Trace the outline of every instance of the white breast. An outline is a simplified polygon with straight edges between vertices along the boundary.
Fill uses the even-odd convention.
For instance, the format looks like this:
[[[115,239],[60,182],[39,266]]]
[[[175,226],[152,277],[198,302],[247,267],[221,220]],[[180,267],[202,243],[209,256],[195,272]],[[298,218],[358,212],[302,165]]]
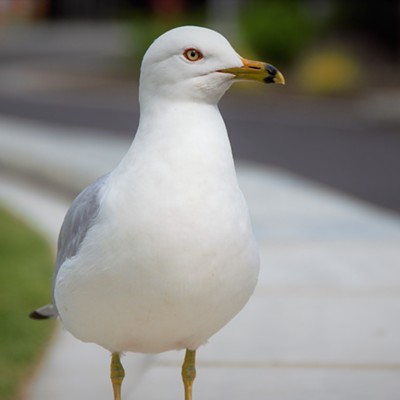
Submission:
[[[190,136],[182,136],[182,132],[169,132],[165,121],[163,133],[169,136],[168,140],[150,140],[148,136],[141,138],[139,134],[126,158],[113,174],[104,192],[98,222],[88,234],[78,255],[65,263],[60,270],[56,284],[56,302],[65,327],[81,340],[97,343],[112,351],[158,352],[179,348],[197,348],[229,321],[244,305],[254,290],[259,268],[258,252],[252,233],[246,204],[237,183],[226,134],[214,138],[206,131],[202,136],[195,132]],[[222,121],[218,115],[211,114],[218,125]]]

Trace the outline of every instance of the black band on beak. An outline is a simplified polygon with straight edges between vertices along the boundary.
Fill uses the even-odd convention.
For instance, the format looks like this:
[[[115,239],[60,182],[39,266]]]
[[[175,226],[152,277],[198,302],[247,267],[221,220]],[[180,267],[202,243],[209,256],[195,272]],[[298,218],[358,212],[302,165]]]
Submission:
[[[263,81],[266,83],[274,83],[274,80],[278,71],[273,65],[269,64],[265,64],[265,69],[268,73],[269,74]]]

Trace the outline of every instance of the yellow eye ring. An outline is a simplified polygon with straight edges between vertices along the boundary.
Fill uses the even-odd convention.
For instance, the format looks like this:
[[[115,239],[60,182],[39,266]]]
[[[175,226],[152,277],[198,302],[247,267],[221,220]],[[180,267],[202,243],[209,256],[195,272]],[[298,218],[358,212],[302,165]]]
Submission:
[[[185,58],[189,61],[193,62],[198,61],[203,58],[203,54],[198,50],[194,48],[188,48],[190,49],[186,49],[183,54]]]

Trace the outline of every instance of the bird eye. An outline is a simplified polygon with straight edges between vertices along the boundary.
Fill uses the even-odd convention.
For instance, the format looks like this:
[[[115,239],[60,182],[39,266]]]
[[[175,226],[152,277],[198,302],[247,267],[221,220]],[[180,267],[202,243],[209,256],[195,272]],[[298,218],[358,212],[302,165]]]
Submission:
[[[188,49],[186,49],[183,54],[186,59],[192,62],[198,61],[199,60],[203,58],[203,57],[202,53],[199,50],[192,48]]]

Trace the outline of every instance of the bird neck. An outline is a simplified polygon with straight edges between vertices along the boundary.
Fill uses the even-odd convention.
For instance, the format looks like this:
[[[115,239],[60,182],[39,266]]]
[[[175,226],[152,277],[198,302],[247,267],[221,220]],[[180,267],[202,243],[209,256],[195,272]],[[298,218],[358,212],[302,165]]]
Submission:
[[[124,161],[129,164],[134,164],[148,162],[165,163],[170,168],[175,170],[190,168],[205,171],[227,170],[231,174],[235,174],[231,149],[225,125],[218,108],[216,104],[211,104],[192,102],[165,101],[153,99],[152,104],[141,105],[141,113],[139,127],[132,145]]]

